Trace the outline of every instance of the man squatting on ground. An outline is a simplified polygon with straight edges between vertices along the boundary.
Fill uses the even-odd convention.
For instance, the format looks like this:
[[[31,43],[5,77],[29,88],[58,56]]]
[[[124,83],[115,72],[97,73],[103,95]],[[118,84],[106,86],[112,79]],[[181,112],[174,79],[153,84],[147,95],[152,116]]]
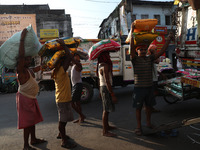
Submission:
[[[82,73],[81,74],[82,69],[82,65],[80,61],[80,57],[76,52],[73,57],[73,60],[72,61],[73,65],[71,69],[71,75],[72,91],[72,100],[71,104],[73,109],[79,114],[79,119],[74,122],[75,123],[79,123],[84,122],[85,117],[86,119],[85,115],[83,115],[81,107],[80,98],[81,100],[82,88],[83,88],[82,81],[82,77],[81,79]]]
[[[58,112],[59,122],[58,124],[59,134],[57,137],[59,139],[61,138],[62,140],[61,147],[68,148],[73,148],[78,146],[70,141],[70,137],[66,135],[66,131],[65,129],[67,122],[72,121],[73,121],[73,114],[71,106],[71,89],[70,80],[67,72],[66,72],[72,60],[72,57],[70,53],[69,48],[65,45],[64,40],[60,39],[58,39],[57,42],[62,46],[65,51],[65,56],[61,58],[57,64],[56,65],[54,70],[53,71],[52,78],[54,79],[56,91],[55,90],[56,103]]]
[[[152,86],[153,86],[152,69],[152,68],[154,61],[158,58],[164,53],[173,37],[173,34],[170,32],[167,38],[166,42],[162,48],[158,53],[147,56],[146,57],[148,45],[144,45],[136,46],[134,44],[134,38],[132,33],[131,35],[130,48],[131,52],[132,62],[134,70],[134,81],[133,102],[133,107],[136,108],[136,114],[137,126],[135,130],[135,134],[138,135],[142,135],[141,122],[141,110],[143,106],[143,103],[145,103],[146,109],[146,123],[147,127],[152,128],[151,119],[151,109],[155,104],[155,99],[151,97],[155,96],[153,94],[154,92]],[[132,23],[130,32],[134,31],[134,23]],[[137,50],[138,55],[137,57],[136,52]]]
[[[114,111],[115,110],[114,103],[118,102],[117,101],[117,99],[112,89],[112,62],[110,58],[109,52],[102,52],[98,58],[97,69],[97,75],[99,78],[100,94],[102,99],[103,109],[102,119],[103,123],[103,136],[105,136],[112,137],[117,135],[108,131],[110,130],[113,129],[116,129],[116,127],[113,127],[109,125],[108,121],[109,113]]]
[[[18,91],[16,95],[16,99],[18,118],[18,129],[24,129],[24,146],[23,150],[34,150],[36,149],[30,146],[29,145],[29,135],[31,135],[31,145],[39,144],[42,143],[46,142],[45,140],[41,139],[37,139],[35,133],[35,124],[39,123],[39,122],[43,121],[43,117],[42,117],[36,97],[39,91],[39,87],[37,81],[36,83],[34,72],[37,72],[42,69],[41,66],[40,66],[33,68],[28,68],[31,66],[32,58],[33,57],[29,56],[25,57],[25,53],[24,42],[26,36],[27,30],[28,29],[24,29],[21,34],[20,44],[19,49],[19,57],[17,65],[17,73],[18,77],[19,87]]]

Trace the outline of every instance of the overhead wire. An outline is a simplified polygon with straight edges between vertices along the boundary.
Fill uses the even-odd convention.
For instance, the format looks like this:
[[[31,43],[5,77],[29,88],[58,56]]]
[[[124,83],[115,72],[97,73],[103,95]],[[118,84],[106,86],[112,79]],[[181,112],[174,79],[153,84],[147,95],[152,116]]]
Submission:
[[[89,29],[93,29],[94,31],[94,33],[98,33],[99,27],[101,23],[105,18],[100,18],[92,17],[77,15],[72,15],[72,23],[73,27],[78,28],[78,29],[83,28],[87,31],[87,29],[90,33],[92,31]],[[77,10],[77,12],[81,11],[81,10],[89,12],[93,12],[90,14],[99,13],[97,12],[105,13],[109,14],[111,12],[107,12],[100,10],[102,11],[92,10],[87,10],[80,8],[82,9]],[[104,1],[96,0],[85,0],[87,1],[99,3],[110,3],[114,4],[113,3],[117,4],[120,2],[114,2],[103,0]],[[76,9],[76,8],[72,10],[76,12]],[[98,28],[97,32],[96,30],[95,32],[95,27],[96,29]],[[77,22],[73,24],[73,20],[74,20],[74,22]],[[79,19],[78,23],[77,20],[77,19]],[[88,19],[90,20],[88,23]],[[91,21],[94,20],[93,22]]]
[[[97,12],[100,13],[98,12],[103,13],[111,13],[109,12],[108,12],[100,10],[99,11],[90,9],[75,9],[77,8],[73,9],[75,8],[71,9],[71,10],[76,11],[81,11],[94,12],[92,13],[96,12],[95,13]],[[68,10],[70,10],[69,8]]]
[[[82,16],[72,15],[72,18],[76,19],[77,18],[79,18],[80,21],[78,23],[74,23],[73,26],[74,27],[78,29],[79,31],[81,28],[85,28],[83,29],[87,32],[98,34],[99,31],[99,27],[102,21],[106,18],[100,18],[92,17]],[[99,3],[113,3],[117,4],[120,2],[113,2],[107,1],[103,0],[105,1],[93,0],[84,0],[87,1]],[[95,13],[95,14],[99,12],[103,13],[107,13],[109,14],[110,12],[99,11],[93,10],[85,10],[83,11],[92,12],[92,14]],[[88,22],[84,21],[84,18],[89,19],[92,21],[93,19],[94,21],[95,22],[91,22],[91,23],[87,21]],[[96,24],[99,19],[99,22],[101,19],[101,22],[98,23],[100,24]],[[73,30],[76,32],[78,31]],[[81,10],[76,10],[79,11]],[[98,27],[98,30],[95,29],[97,29]],[[73,19],[72,20],[73,23]]]
[[[89,25],[92,26],[90,25],[95,26],[99,26],[99,24],[90,24],[82,23],[78,23],[76,24],[72,24],[75,25]]]
[[[71,17],[75,17],[79,18],[77,17],[84,18],[91,19],[102,20],[106,18],[99,18],[91,17],[79,16],[73,16]]]

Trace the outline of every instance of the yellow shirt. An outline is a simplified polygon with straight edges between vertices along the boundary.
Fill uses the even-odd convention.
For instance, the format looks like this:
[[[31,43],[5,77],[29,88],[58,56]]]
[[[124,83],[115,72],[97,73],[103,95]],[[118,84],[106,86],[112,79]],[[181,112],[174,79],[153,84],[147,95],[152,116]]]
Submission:
[[[63,67],[61,66],[55,76],[55,80],[54,78],[55,83],[56,93],[55,91],[56,103],[64,102],[68,102],[71,101],[71,89],[70,80],[67,72],[65,72]]]

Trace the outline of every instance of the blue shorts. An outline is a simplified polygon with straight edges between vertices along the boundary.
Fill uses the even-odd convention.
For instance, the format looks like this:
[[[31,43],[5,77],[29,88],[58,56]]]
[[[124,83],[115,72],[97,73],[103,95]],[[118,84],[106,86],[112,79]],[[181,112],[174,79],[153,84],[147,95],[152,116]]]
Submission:
[[[137,109],[142,109],[144,102],[145,104],[145,106],[147,106],[151,107],[155,105],[156,104],[154,96],[154,88],[152,87],[134,87],[133,98],[133,107]]]

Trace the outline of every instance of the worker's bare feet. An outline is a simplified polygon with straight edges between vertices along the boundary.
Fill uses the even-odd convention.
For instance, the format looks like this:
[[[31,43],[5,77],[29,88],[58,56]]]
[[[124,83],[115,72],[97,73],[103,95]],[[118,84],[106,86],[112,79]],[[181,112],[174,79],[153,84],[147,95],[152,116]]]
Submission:
[[[80,119],[79,117],[79,123],[85,122],[83,121],[87,118],[83,115]]]
[[[102,134],[104,135],[102,136],[111,137],[116,137],[117,135],[113,133],[107,132]]]
[[[22,149],[25,150],[36,150],[36,149],[30,146],[26,146]]]
[[[43,139],[35,139],[31,140],[31,145],[37,145],[40,144],[48,142],[47,141]]]
[[[108,130],[116,130],[117,128],[118,127],[112,126],[108,126]]]
[[[79,119],[78,119],[73,122],[74,123],[79,123]]]
[[[74,123],[79,123],[79,124],[84,122],[84,121],[86,117],[83,115],[83,116],[73,122]]]
[[[62,139],[60,132],[57,137],[57,139]],[[65,137],[67,140],[71,138],[70,137],[66,135],[65,136]]]

